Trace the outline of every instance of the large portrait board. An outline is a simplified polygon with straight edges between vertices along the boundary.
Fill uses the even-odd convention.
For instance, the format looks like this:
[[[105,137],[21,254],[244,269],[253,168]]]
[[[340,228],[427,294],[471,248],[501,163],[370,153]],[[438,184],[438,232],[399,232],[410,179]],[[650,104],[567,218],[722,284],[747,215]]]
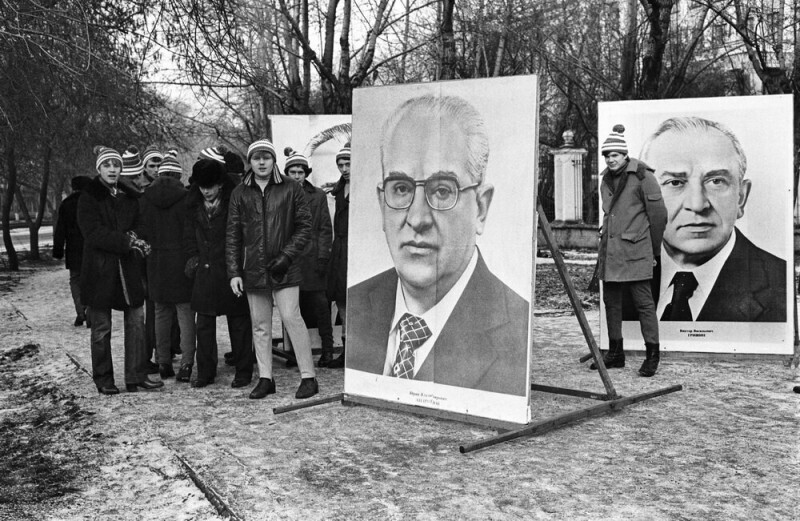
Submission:
[[[753,96],[693,99],[599,103],[599,137],[602,142],[616,124],[622,124],[630,155],[650,165],[661,188],[668,216],[659,264],[656,268],[652,288],[658,316],[661,350],[750,354],[793,354],[793,161],[792,96]],[[628,349],[643,345],[636,312],[630,301],[623,304],[623,335]],[[691,316],[671,314],[673,302],[678,299],[675,282],[690,273],[692,280],[687,300]],[[605,309],[601,306],[601,326],[605,329]],[[601,337],[604,347],[609,342],[604,331]],[[601,155],[598,165],[605,165]]]
[[[535,206],[538,94],[536,76],[479,80],[470,80],[359,89],[354,92],[351,192],[349,240],[345,393],[521,425],[529,421],[531,319],[535,250]]]

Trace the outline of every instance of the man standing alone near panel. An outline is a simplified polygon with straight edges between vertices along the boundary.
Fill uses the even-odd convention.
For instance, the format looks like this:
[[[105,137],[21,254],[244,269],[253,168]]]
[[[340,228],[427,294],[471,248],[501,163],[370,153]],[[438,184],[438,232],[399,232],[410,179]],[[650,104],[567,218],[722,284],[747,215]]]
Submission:
[[[638,312],[642,335],[645,341],[646,358],[639,370],[641,376],[652,377],[656,372],[660,360],[658,322],[651,286],[656,259],[660,257],[661,244],[667,218],[661,191],[651,168],[639,160],[629,157],[627,144],[623,135],[625,128],[616,124],[601,148],[607,167],[601,174],[602,180],[600,189],[604,216],[600,234],[600,248],[598,256],[598,273],[603,285],[609,343],[610,347],[603,360],[606,367],[625,367],[622,331],[622,302],[624,293],[629,292]],[[598,369],[594,362],[590,369]]]

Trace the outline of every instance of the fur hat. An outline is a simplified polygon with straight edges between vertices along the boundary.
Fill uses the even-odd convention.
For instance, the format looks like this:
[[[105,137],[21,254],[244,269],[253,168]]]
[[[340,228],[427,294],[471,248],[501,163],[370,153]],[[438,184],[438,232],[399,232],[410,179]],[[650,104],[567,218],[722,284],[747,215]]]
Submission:
[[[601,152],[604,156],[612,152],[617,152],[628,156],[628,147],[625,139],[623,135],[625,128],[622,124],[618,124],[613,127],[612,132],[603,143],[601,147]]]
[[[96,168],[99,172],[100,165],[104,162],[110,159],[117,160],[121,165],[123,161],[121,155],[116,150],[100,145],[93,147],[93,151],[96,156]]]
[[[158,176],[168,176],[180,179],[183,173],[182,168],[179,161],[175,158],[168,156],[162,162],[159,166],[158,171]]]
[[[351,156],[351,146],[350,142],[347,142],[339,151],[336,156],[336,158],[335,159],[337,163],[340,159],[345,158],[349,159]]]
[[[257,151],[265,151],[271,154],[274,160],[276,159],[276,155],[274,147],[271,141],[266,139],[262,139],[252,143],[248,148],[247,155],[247,161],[249,162],[253,154]]]
[[[310,174],[312,170],[310,166],[308,158],[304,155],[295,151],[290,147],[286,147],[283,152],[287,158],[284,168],[284,173],[288,173],[289,168],[293,166],[302,166],[307,176]]]
[[[225,168],[223,164],[215,160],[206,158],[202,158],[195,163],[192,168],[192,182],[201,187],[208,187],[222,183],[225,175]]]
[[[137,176],[142,174],[144,170],[143,163],[138,149],[134,146],[129,146],[122,155],[122,167],[121,176]]]

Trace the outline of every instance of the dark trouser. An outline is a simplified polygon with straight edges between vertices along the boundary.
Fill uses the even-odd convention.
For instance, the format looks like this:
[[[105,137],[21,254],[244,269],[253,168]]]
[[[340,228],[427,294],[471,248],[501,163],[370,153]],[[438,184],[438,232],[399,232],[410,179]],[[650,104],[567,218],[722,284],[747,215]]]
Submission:
[[[157,343],[155,329],[155,304],[151,299],[146,299],[144,309],[145,307],[145,316],[144,320],[145,324],[145,330],[144,334],[145,344],[145,352],[146,360],[152,360],[153,354],[156,349]]]
[[[91,347],[93,378],[97,388],[114,384],[114,377],[111,347],[112,313],[110,308],[87,308],[87,316],[91,323]],[[124,352],[125,384],[134,384],[143,382],[146,377],[144,369],[145,356],[144,333],[144,315],[142,306],[134,308],[125,308],[124,313]]]
[[[198,378],[208,380],[216,378],[218,355],[216,337],[216,316],[198,313],[196,322],[197,347],[196,352],[197,370]],[[236,376],[243,377],[251,377],[255,360],[252,344],[252,325],[248,314],[227,316],[227,321],[232,350],[236,364]]]
[[[85,316],[85,310],[80,300],[80,269],[69,269],[69,282],[71,294],[76,312],[76,316],[81,317]]]
[[[333,329],[331,319],[330,303],[324,290],[317,291],[300,291],[300,300],[307,303],[312,311],[316,320],[316,323],[321,341],[322,351],[332,351],[333,347]]]
[[[621,282],[603,281],[603,296],[606,312],[608,335],[610,340],[622,340],[622,301],[625,290],[629,291],[638,313],[642,335],[645,342],[655,344],[659,343],[658,324],[658,319],[652,293],[650,279],[641,281]]]

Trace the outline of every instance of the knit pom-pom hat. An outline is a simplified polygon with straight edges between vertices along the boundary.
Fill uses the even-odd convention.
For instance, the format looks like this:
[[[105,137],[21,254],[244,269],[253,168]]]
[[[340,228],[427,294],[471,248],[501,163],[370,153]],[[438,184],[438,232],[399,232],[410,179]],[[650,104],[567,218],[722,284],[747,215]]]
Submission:
[[[285,163],[284,172],[288,174],[289,167],[301,165],[308,176],[311,172],[310,165],[307,156],[295,151],[290,147],[286,147],[284,150],[284,154],[287,158]]]
[[[624,134],[625,128],[622,124],[617,124],[612,129],[611,133],[602,144],[601,148],[601,152],[604,156],[612,152],[617,152],[628,156],[628,146],[623,134]]]
[[[121,176],[137,176],[142,174],[144,170],[143,163],[138,148],[131,146],[126,149],[122,155],[122,167]]]
[[[266,139],[262,139],[254,142],[248,147],[247,156],[247,161],[250,162],[253,154],[258,151],[265,151],[271,154],[274,161],[276,157],[275,149],[271,141]]]
[[[336,160],[337,162],[341,159],[345,158],[350,159],[351,155],[351,146],[350,142],[347,142],[339,151],[336,156]]]
[[[113,149],[104,146],[98,145],[93,148],[93,152],[95,153],[96,157],[96,168],[99,172],[100,165],[104,162],[110,159],[115,159],[122,165],[122,157],[119,152]]]

